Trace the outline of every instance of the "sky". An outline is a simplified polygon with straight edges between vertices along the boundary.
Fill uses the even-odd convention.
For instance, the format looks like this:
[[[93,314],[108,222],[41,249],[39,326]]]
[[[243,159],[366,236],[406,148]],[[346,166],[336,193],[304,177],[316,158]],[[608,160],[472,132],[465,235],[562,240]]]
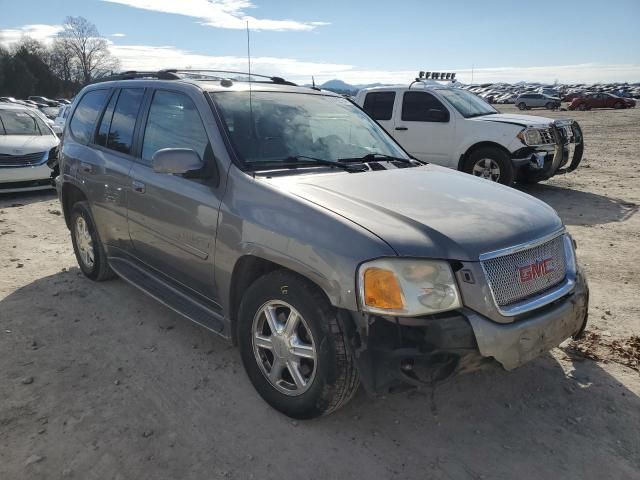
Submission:
[[[26,34],[47,43],[59,32],[66,16],[83,16],[95,24],[101,35],[108,39],[112,53],[119,58],[123,69],[153,70],[163,68],[213,68],[247,71],[247,45],[246,22],[249,22],[252,69],[254,73],[283,76],[297,82],[310,83],[313,75],[317,83],[337,78],[352,84],[380,83],[404,83],[413,79],[419,70],[455,72],[461,82],[528,81],[578,83],[625,81],[640,82],[640,0],[575,0],[526,2],[503,0],[408,0],[395,2],[348,0],[296,1],[288,0],[0,0],[0,45],[9,46]]]

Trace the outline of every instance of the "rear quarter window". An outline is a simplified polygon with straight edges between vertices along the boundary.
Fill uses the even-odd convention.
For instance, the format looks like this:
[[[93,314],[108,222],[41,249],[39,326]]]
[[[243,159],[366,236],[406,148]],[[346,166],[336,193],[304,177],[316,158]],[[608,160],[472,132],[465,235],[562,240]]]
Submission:
[[[110,90],[102,89],[100,90],[93,90],[88,92],[83,96],[75,110],[71,119],[69,126],[72,136],[80,143],[86,144],[92,141],[95,128],[96,120],[104,105]]]
[[[392,114],[395,98],[395,92],[374,92],[366,94],[363,108],[374,120],[389,120],[392,118]]]

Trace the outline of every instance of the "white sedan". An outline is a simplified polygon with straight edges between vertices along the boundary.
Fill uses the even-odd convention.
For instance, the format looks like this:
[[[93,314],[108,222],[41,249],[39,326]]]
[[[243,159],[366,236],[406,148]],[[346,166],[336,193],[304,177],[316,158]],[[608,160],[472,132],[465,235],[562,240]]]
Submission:
[[[57,157],[59,139],[49,125],[31,109],[26,107],[12,104],[0,103],[0,193],[47,189],[52,187],[51,180],[52,170],[47,164],[48,160]]]

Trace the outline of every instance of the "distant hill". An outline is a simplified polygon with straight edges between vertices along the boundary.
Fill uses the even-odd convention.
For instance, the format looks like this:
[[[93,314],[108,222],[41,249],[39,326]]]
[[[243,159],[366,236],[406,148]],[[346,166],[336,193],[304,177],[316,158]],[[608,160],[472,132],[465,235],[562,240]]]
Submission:
[[[339,94],[348,95],[355,95],[360,89],[381,86],[386,85],[381,83],[359,84],[354,85],[350,84],[338,79],[334,79],[326,82],[317,86],[323,89],[331,91]]]

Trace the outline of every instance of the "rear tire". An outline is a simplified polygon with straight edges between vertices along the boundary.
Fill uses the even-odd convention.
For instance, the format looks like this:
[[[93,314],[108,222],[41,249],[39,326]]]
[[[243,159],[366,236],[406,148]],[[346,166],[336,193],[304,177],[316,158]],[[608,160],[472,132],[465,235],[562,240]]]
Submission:
[[[510,157],[502,150],[496,147],[482,147],[473,151],[466,160],[463,167],[463,171],[472,175],[490,180],[508,186],[512,186],[515,179],[515,172]]]
[[[587,109],[587,108],[586,104],[581,104],[577,106],[577,110],[582,111],[586,111]]]
[[[238,335],[240,352],[245,369],[250,380],[263,399],[275,409],[290,417],[298,419],[308,419],[328,414],[346,404],[354,395],[359,385],[359,376],[349,346],[344,324],[320,290],[304,278],[284,270],[278,270],[261,277],[252,284],[243,296],[238,313]],[[301,343],[308,357],[302,358],[297,356]],[[291,330],[290,323],[298,317],[296,330]]]
[[[85,275],[92,280],[97,281],[104,281],[115,277],[116,276],[110,267],[102,244],[98,236],[96,227],[89,208],[88,202],[85,201],[75,202],[71,210],[71,232],[72,242],[77,261],[80,268]]]
[[[548,110],[553,110],[557,107],[556,106],[553,102],[549,102],[545,105]]]
[[[519,110],[523,111],[527,109],[526,103],[522,102],[517,105],[517,106]]]

